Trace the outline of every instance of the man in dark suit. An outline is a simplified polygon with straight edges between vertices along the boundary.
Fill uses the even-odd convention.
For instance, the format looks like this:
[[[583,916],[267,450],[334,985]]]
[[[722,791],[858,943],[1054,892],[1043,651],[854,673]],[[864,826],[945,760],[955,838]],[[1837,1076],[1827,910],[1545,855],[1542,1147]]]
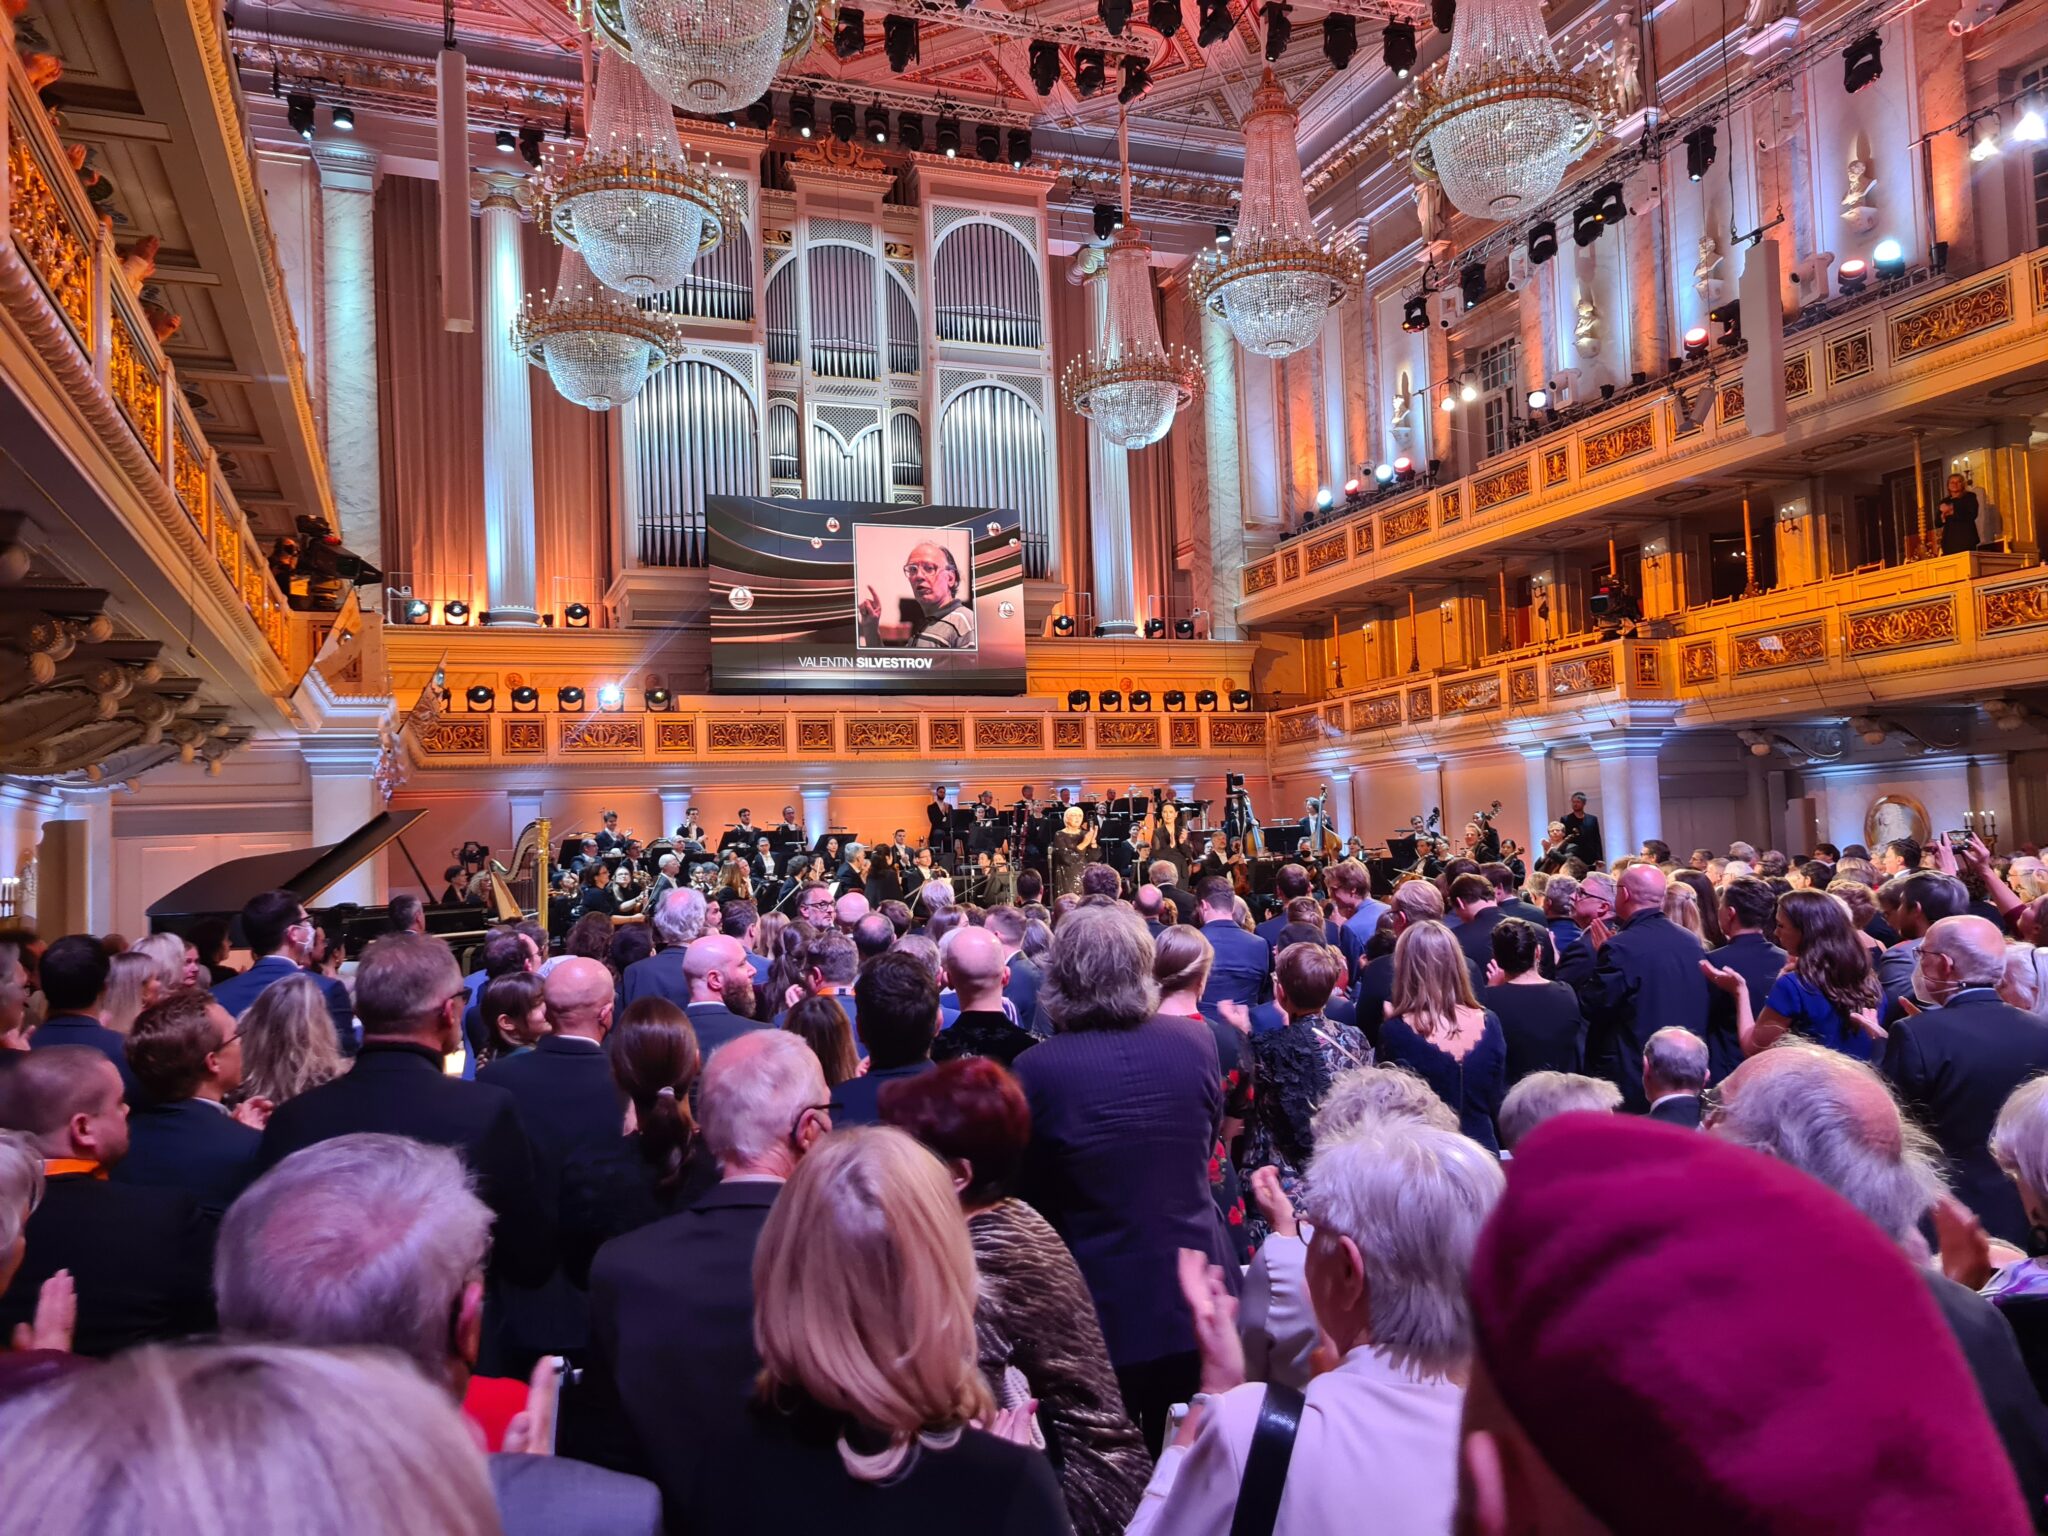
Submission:
[[[1002,993],[1014,1009],[1017,1023],[1041,1036],[1047,1031],[1040,1019],[1037,1000],[1042,973],[1038,965],[1023,954],[1021,948],[1026,922],[1022,913],[1015,905],[990,909],[983,923],[1002,943],[1008,974]]]
[[[0,1064],[0,1128],[25,1133],[44,1160],[45,1194],[24,1228],[25,1256],[0,1300],[0,1339],[35,1317],[42,1285],[61,1269],[70,1272],[78,1301],[74,1351],[102,1357],[142,1343],[176,1339],[211,1329],[214,1311],[208,1282],[211,1229],[191,1196],[177,1190],[113,1182],[105,1176],[128,1152],[128,1112],[119,1075],[102,1053],[74,1044],[15,1054]]]
[[[2013,1181],[1999,1169],[1988,1147],[1990,1132],[2006,1099],[2021,1082],[2048,1069],[2048,1021],[2005,1004],[1994,989],[2002,976],[2004,941],[1995,924],[1973,915],[1938,920],[1926,933],[1919,956],[1920,981],[1934,1006],[1893,1023],[1886,1044],[1884,1070],[1918,1121],[1935,1137],[1948,1163],[1956,1195],[1975,1212],[1991,1236],[2025,1248],[2031,1225]]]
[[[1163,898],[1174,903],[1177,922],[1187,924],[1199,923],[1198,904],[1193,893],[1182,884],[1179,868],[1173,861],[1161,858],[1153,861],[1146,872],[1150,881],[1160,889]]]
[[[1164,897],[1159,887],[1151,884],[1141,884],[1133,894],[1132,903],[1134,909],[1145,924],[1149,935],[1156,941],[1166,927],[1161,920]]]
[[[97,1051],[115,1065],[129,1103],[137,1102],[140,1094],[125,1054],[125,1038],[107,1027],[99,1015],[111,962],[99,940],[91,935],[66,935],[48,945],[37,968],[48,1011],[45,1021],[28,1036],[30,1051],[65,1045],[80,1046]]]
[[[111,1171],[116,1182],[179,1189],[191,1195],[206,1216],[217,1220],[255,1175],[261,1132],[227,1112],[222,1101],[239,1087],[243,1073],[239,1025],[205,990],[196,987],[177,991],[142,1012],[128,1035],[127,1052],[145,1103],[129,1115],[129,1151]]]
[[[1449,895],[1456,921],[1452,931],[1470,967],[1483,977],[1486,965],[1492,959],[1492,933],[1505,915],[1497,905],[1495,886],[1480,873],[1468,873],[1457,876],[1451,883]]]
[[[1776,923],[1777,892],[1761,878],[1746,876],[1729,880],[1722,889],[1718,905],[1719,919],[1726,943],[1710,956],[1716,966],[1736,970],[1744,979],[1753,1008],[1758,1008],[1786,963],[1786,953],[1772,941]],[[1744,1056],[1737,1033],[1737,1018],[1732,995],[1716,989],[1711,1000],[1708,1019],[1709,1081],[1719,1083],[1742,1062]]]
[[[1613,1081],[1622,1092],[1624,1108],[1639,1115],[1647,1110],[1639,1064],[1650,1034],[1669,1024],[1706,1037],[1711,985],[1702,971],[1699,940],[1667,919],[1661,910],[1668,877],[1653,865],[1633,865],[1625,871],[1617,887],[1618,930],[1596,920],[1587,933],[1598,960],[1592,975],[1578,988],[1588,1021],[1587,1072]]]
[[[1270,997],[1272,950],[1266,942],[1238,927],[1233,917],[1235,894],[1228,878],[1218,875],[1203,877],[1196,890],[1203,933],[1210,941],[1214,957],[1210,977],[1200,1001],[1205,1010],[1227,1000],[1248,1009]]]
[[[462,1005],[467,995],[452,955],[441,940],[400,933],[379,938],[365,950],[356,973],[356,1006],[364,1028],[363,1048],[350,1072],[286,1102],[273,1113],[263,1134],[258,1161],[266,1170],[301,1148],[355,1132],[387,1132],[457,1149],[477,1178],[478,1193],[497,1216],[492,1245],[492,1273],[513,1284],[538,1285],[554,1269],[553,1219],[543,1200],[534,1154],[513,1099],[505,1089],[445,1075],[444,1059],[459,1046]]]
[[[307,972],[317,931],[302,902],[289,892],[278,890],[258,894],[246,903],[239,917],[244,941],[255,960],[248,970],[213,987],[214,996],[236,1019],[274,982]],[[356,1044],[349,990],[337,979],[315,974],[335,1025],[338,1042],[344,1054],[354,1054]]]
[[[683,955],[683,974],[688,989],[686,1009],[705,1059],[720,1046],[746,1032],[765,1027],[753,1017],[755,1007],[754,972],[743,944],[722,934],[707,934],[691,943]]]
[[[1570,811],[1560,819],[1565,835],[1564,846],[1571,856],[1576,857],[1591,870],[1605,863],[1600,826],[1597,816],[1587,812],[1587,795],[1583,792],[1574,792],[1570,798]]]
[[[1689,1031],[1675,1026],[1658,1029],[1646,1043],[1642,1060],[1642,1086],[1648,1102],[1647,1117],[1685,1129],[1698,1130],[1702,1122],[1701,1096],[1708,1082],[1709,1052],[1707,1043]]]
[[[869,1071],[836,1086],[834,1120],[840,1126],[878,1123],[877,1097],[884,1084],[932,1071],[931,1047],[940,1027],[939,983],[916,956],[893,950],[862,966],[853,994],[857,1005],[855,1027],[869,1062]]]
[[[717,1473],[720,1445],[744,1429],[759,1360],[754,1347],[752,1270],[755,1245],[783,1183],[832,1123],[829,1096],[817,1058],[798,1036],[766,1029],[743,1036],[708,1060],[701,1082],[699,1118],[706,1146],[718,1163],[722,1182],[691,1207],[604,1244],[593,1261],[590,1283],[593,1339],[598,1357],[663,1493],[670,1530],[690,1529],[699,1473]]]
[[[951,850],[954,841],[952,833],[952,808],[946,798],[945,785],[934,785],[932,801],[927,805],[928,829],[927,844],[933,847]]]
[[[345,1346],[392,1350],[461,1400],[476,1364],[483,1331],[484,1261],[492,1214],[469,1189],[461,1160],[452,1150],[392,1135],[352,1134],[302,1150],[262,1177],[234,1206],[221,1229],[216,1268],[221,1330],[228,1339],[331,1349]],[[549,1453],[545,1440],[530,1444],[531,1425],[551,1418],[556,1383],[546,1377],[528,1392],[527,1423],[508,1428],[503,1449],[487,1458],[505,1536],[656,1536],[661,1527],[660,1494],[650,1482]],[[403,1212],[404,1220],[376,1220],[378,1212]]]
[[[602,963],[578,956],[558,960],[545,982],[545,1002],[550,1029],[531,1050],[499,1059],[480,1071],[477,1082],[506,1090],[514,1100],[535,1152],[544,1181],[557,1176],[564,1160],[575,1151],[611,1144],[623,1133],[623,1102],[610,1071],[603,1044],[614,1018],[613,980]]]
[[[1511,868],[1505,863],[1494,862],[1481,865],[1479,873],[1492,884],[1496,894],[1496,905],[1503,917],[1517,917],[1547,929],[1547,923],[1541,908],[1523,897],[1519,881]]]
[[[597,853],[601,855],[624,850],[628,839],[621,834],[619,828],[619,813],[611,808],[602,812],[602,825],[594,840]]]
[[[707,911],[706,897],[692,886],[685,886],[670,891],[652,907],[650,919],[657,945],[656,953],[627,967],[620,984],[618,1005],[621,1010],[644,996],[663,997],[678,1007],[687,1008],[690,992],[683,968],[686,947],[702,934]]]
[[[1970,901],[1968,890],[1958,877],[1935,870],[1918,870],[1887,880],[1882,898],[1899,938],[1877,956],[1876,969],[1883,996],[1883,1022],[1888,1026],[1903,1015],[1903,1002],[1912,996],[1915,965],[1925,936],[1937,921],[1967,913]],[[1932,1003],[1932,999],[1916,998],[1916,1004]]]

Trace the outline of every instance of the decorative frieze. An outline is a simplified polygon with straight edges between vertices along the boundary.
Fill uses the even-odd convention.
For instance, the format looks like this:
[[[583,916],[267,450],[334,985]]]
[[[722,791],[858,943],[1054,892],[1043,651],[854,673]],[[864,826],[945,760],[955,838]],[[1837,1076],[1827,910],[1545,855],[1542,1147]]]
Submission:
[[[1529,494],[1532,487],[1530,465],[1528,459],[1520,459],[1496,472],[1476,479],[1473,485],[1475,511],[1481,512]]]
[[[1632,660],[1634,683],[1640,687],[1654,689],[1661,687],[1659,653],[1657,647],[1644,645],[1633,648]]]
[[[617,753],[639,753],[644,751],[643,721],[638,717],[614,718],[599,716],[585,719],[559,718],[559,751],[565,755],[593,755]]]
[[[1372,519],[1366,518],[1355,524],[1352,531],[1353,553],[1358,556],[1370,555],[1374,548],[1374,536]]]
[[[1875,652],[1955,642],[1957,638],[1956,608],[1952,596],[1946,595],[1908,605],[1850,614],[1847,623],[1847,645],[1851,654]]]
[[[715,720],[709,723],[707,740],[709,750],[714,753],[732,753],[781,752],[785,750],[786,735],[784,721],[778,718],[743,720]]]
[[[143,346],[117,304],[110,318],[109,387],[123,415],[152,459],[160,461],[162,449],[162,381]]]
[[[1390,693],[1351,701],[1349,707],[1349,730],[1354,733],[1396,727],[1402,723],[1402,705],[1399,693]]]
[[[1427,502],[1419,502],[1412,505],[1392,510],[1380,516],[1380,538],[1383,547],[1426,533],[1430,527]]]
[[[1198,718],[1184,715],[1168,716],[1170,746],[1175,750],[1198,750],[1200,746],[1200,722]]]
[[[1009,717],[977,718],[973,721],[974,743],[976,751],[1043,751],[1044,735],[1041,721],[1037,719]]]
[[[488,755],[490,750],[487,722],[480,719],[446,719],[438,720],[421,732],[418,738],[422,751],[429,756]]]
[[[1055,751],[1082,751],[1086,746],[1084,722],[1080,718],[1064,717],[1053,720],[1053,746]]]
[[[1340,530],[1332,534],[1318,539],[1307,545],[1304,558],[1307,571],[1313,573],[1344,562],[1347,557],[1348,540],[1344,532]]]
[[[504,718],[501,723],[501,750],[507,755],[545,755],[546,741],[542,719],[533,716]]]
[[[1511,704],[1518,706],[1537,703],[1540,695],[1537,670],[1534,666],[1511,668],[1508,675],[1509,697]]]
[[[1874,354],[1871,331],[1867,329],[1829,339],[1827,346],[1827,369],[1830,386],[1837,385],[1870,373],[1874,367]]]
[[[1249,596],[1271,589],[1278,583],[1277,563],[1271,557],[1243,568],[1241,578],[1244,593]]]
[[[849,719],[846,733],[848,750],[856,752],[916,752],[919,747],[917,718],[912,715]]]
[[[1784,362],[1783,376],[1787,401],[1812,393],[1813,381],[1810,353],[1803,351]]]
[[[1713,682],[1718,677],[1718,660],[1716,647],[1713,641],[1700,641],[1684,644],[1680,654],[1681,680],[1688,685],[1699,685]]]
[[[696,725],[693,720],[664,719],[658,721],[656,727],[656,750],[662,752],[687,753],[695,754],[696,749]]]
[[[1989,281],[1942,297],[1889,320],[1892,359],[1896,362],[1937,349],[2008,323],[2015,315],[2010,275],[2003,271]]]
[[[15,241],[27,263],[82,346],[89,349],[92,303],[92,246],[71,224],[54,185],[31,146],[28,129],[18,119],[10,123],[8,169],[10,188],[9,224]]]
[[[1981,629],[1987,634],[2048,625],[2048,580],[2035,580],[2019,585],[1998,588],[1983,592]]]
[[[1283,746],[1321,739],[1323,732],[1323,725],[1319,712],[1313,709],[1280,715],[1278,726],[1278,743]]]
[[[1547,668],[1549,692],[1552,697],[1566,697],[1610,690],[1616,687],[1616,675],[1613,657],[1610,653],[1602,652],[1593,655],[1552,661]]]
[[[829,753],[834,750],[834,738],[833,721],[827,718],[799,718],[797,722],[797,746],[799,751]]]
[[[1431,688],[1427,686],[1419,686],[1408,689],[1406,694],[1407,718],[1412,723],[1422,723],[1433,719],[1433,697]]]
[[[1267,719],[1263,717],[1211,717],[1207,721],[1210,747],[1264,747],[1267,742]]]
[[[1564,483],[1569,477],[1569,449],[1563,443],[1544,448],[1542,456],[1543,481],[1546,488]]]
[[[1579,439],[1580,461],[1585,471],[1590,473],[1650,452],[1656,447],[1652,416],[1647,412],[1630,420],[1596,432],[1588,432]]]
[[[1439,524],[1445,526],[1458,522],[1462,515],[1462,493],[1459,487],[1450,487],[1441,492],[1439,499]]]
[[[965,749],[965,723],[960,717],[934,717],[927,721],[930,746],[933,751],[957,752]]]
[[[1717,405],[1719,421],[1723,424],[1741,420],[1746,410],[1746,397],[1744,384],[1738,380],[1725,386],[1720,390]]]
[[[1501,678],[1496,672],[1483,675],[1446,681],[1438,688],[1438,702],[1441,713],[1446,716],[1480,712],[1498,708],[1501,702]]]
[[[176,496],[182,508],[203,537],[206,529],[208,479],[205,467],[204,454],[180,419],[173,434],[173,483]]]
[[[1124,716],[1104,715],[1095,717],[1095,744],[1098,748],[1157,749],[1160,744],[1160,718],[1156,716]]]
[[[1771,630],[1738,636],[1734,638],[1733,671],[1740,674],[1819,662],[1825,659],[1825,637],[1822,623],[1818,619]]]
[[[1301,574],[1300,551],[1298,547],[1290,547],[1280,551],[1281,577],[1282,582],[1292,582],[1298,580]]]

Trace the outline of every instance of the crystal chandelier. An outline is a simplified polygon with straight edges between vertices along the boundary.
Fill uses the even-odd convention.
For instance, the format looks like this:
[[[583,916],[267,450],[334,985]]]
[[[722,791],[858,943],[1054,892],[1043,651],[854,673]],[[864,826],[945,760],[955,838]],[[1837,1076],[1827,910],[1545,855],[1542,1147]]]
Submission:
[[[807,46],[815,21],[815,0],[585,0],[594,29],[629,55],[654,87],[671,102],[687,111],[706,114],[736,111],[759,99],[767,90],[782,58]],[[799,10],[802,14],[801,33],[797,29]]]
[[[1190,275],[1190,289],[1196,300],[1223,317],[1241,347],[1260,356],[1285,357],[1309,345],[1319,334],[1329,310],[1357,291],[1364,281],[1365,256],[1348,237],[1318,237],[1311,222],[1295,135],[1296,114],[1271,69],[1267,68],[1245,121],[1245,158],[1239,219],[1227,254],[1210,251],[1197,258]]]
[[[638,298],[667,291],[684,281],[700,252],[712,248],[740,218],[737,185],[703,163],[691,164],[680,145],[671,110],[627,59],[610,54],[601,63],[588,139],[580,154],[557,157],[536,181],[537,214],[563,244],[578,249],[591,273],[608,286]]]
[[[575,248],[564,248],[554,291],[528,297],[512,329],[512,345],[533,364],[544,369],[562,396],[591,410],[608,410],[634,397],[650,376],[680,356],[683,344],[680,317],[642,307],[595,281]]]
[[[1555,191],[1567,167],[1599,133],[1610,91],[1599,66],[1574,73],[1560,66],[1541,15],[1540,0],[1468,0],[1458,8],[1447,57],[1398,104],[1387,131],[1396,156],[1409,160],[1419,181],[1436,180],[1453,205],[1468,216],[1492,220],[1507,218],[1542,201]]]

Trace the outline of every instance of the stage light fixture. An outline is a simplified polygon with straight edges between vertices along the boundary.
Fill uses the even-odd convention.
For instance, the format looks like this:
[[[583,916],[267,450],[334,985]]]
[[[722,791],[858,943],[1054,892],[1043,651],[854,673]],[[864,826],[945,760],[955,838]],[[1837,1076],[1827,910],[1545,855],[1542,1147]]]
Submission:
[[[1231,712],[1249,712],[1253,707],[1253,696],[1249,689],[1239,688],[1231,691],[1229,698],[1229,705]]]
[[[1061,637],[1069,637],[1074,634],[1077,626],[1071,615],[1062,613],[1055,617],[1052,624],[1054,634]]]
[[[1465,265],[1460,271],[1459,280],[1463,308],[1469,312],[1485,299],[1487,286],[1485,266],[1480,261]]]
[[[1290,13],[1291,7],[1282,0],[1269,0],[1260,8],[1265,30],[1263,56],[1267,62],[1274,63],[1280,59],[1290,42],[1293,28]]]
[[[1685,331],[1683,339],[1686,357],[1695,360],[1704,357],[1708,351],[1710,334],[1706,326],[1696,324]]]
[[[853,106],[849,101],[840,101],[832,104],[829,110],[829,120],[832,136],[841,143],[850,143],[856,134],[856,121]]]
[[[1427,292],[1414,294],[1404,303],[1402,329],[1409,333],[1425,332],[1429,326],[1429,307]]]
[[[899,146],[905,150],[913,153],[922,152],[925,146],[924,122],[920,114],[899,112],[897,120],[897,135]]]
[[[1962,130],[1961,135],[1970,141],[1969,158],[1974,163],[1981,163],[1997,156],[2001,151],[2001,124],[1998,114],[1994,112]]]
[[[945,157],[951,159],[957,157],[960,144],[960,125],[958,119],[950,116],[942,116],[937,119],[935,140],[938,151]]]
[[[1544,220],[1532,227],[1526,239],[1527,254],[1532,264],[1541,265],[1554,257],[1558,253],[1559,245],[1556,224],[1552,221]]]
[[[1539,411],[1547,409],[1550,403],[1550,397],[1546,389],[1538,388],[1529,391],[1526,398],[1527,407],[1531,411]]]
[[[1133,8],[1132,0],[1097,0],[1098,17],[1104,27],[1112,36],[1121,37],[1129,26]]]
[[[460,626],[465,625],[469,622],[470,609],[468,604],[460,600],[444,602],[443,609],[443,619],[446,624]]]
[[[1902,276],[1905,271],[1906,264],[1902,246],[1897,239],[1887,238],[1873,247],[1871,259],[1876,273],[1880,280],[1890,280]]]
[[[331,124],[338,132],[353,132],[355,125],[355,116],[352,106],[341,104],[331,108]]]
[[[1196,712],[1215,712],[1218,706],[1218,693],[1212,689],[1204,689],[1198,691],[1195,697]]]
[[[406,601],[403,611],[403,622],[416,625],[429,623],[431,616],[431,606],[425,599],[411,598]]]
[[[1843,51],[1845,91],[1852,94],[1874,83],[1883,74],[1882,43],[1877,33],[1870,32],[1852,41]]]
[[[1007,145],[1009,162],[1013,168],[1021,168],[1031,160],[1033,151],[1030,130],[1021,128],[1013,128],[1007,132]]]
[[[1149,690],[1132,690],[1129,696],[1129,707],[1131,711],[1150,711],[1153,705],[1152,696]]]
[[[1038,40],[1031,43],[1028,50],[1028,74],[1034,89],[1039,97],[1049,96],[1059,80],[1060,61],[1057,43],[1049,40]]]
[[[289,126],[303,140],[311,142],[315,133],[315,114],[317,107],[316,99],[311,93],[295,91],[287,95],[287,117]]]
[[[1002,143],[1001,132],[994,124],[978,124],[975,131],[975,142],[978,156],[983,162],[994,163],[1002,158]]]
[[[1104,52],[1098,49],[1082,49],[1075,53],[1074,87],[1077,95],[1084,99],[1096,94],[1104,87],[1106,62]]]
[[[862,10],[842,5],[838,10],[833,37],[833,51],[837,59],[843,62],[857,57],[866,47],[865,16]]]
[[[1439,33],[1448,36],[1453,29],[1456,13],[1456,0],[1432,0],[1431,10],[1432,26]]]
[[[891,15],[883,19],[883,43],[885,55],[892,72],[900,74],[907,68],[908,64],[919,57],[919,29],[917,20],[911,16]]]
[[[1687,175],[1692,182],[1699,182],[1716,161],[1716,129],[1710,124],[1699,127],[1687,134],[1684,140]]]
[[[2012,135],[2015,142],[2028,143],[2039,143],[2048,140],[2048,117],[2044,117],[2043,107],[2039,99],[2029,98],[2020,102],[2020,116]]]
[[[1446,393],[1440,402],[1440,410],[1446,414],[1454,412],[1457,408],[1458,402],[1456,393]]]
[[[1388,22],[1382,31],[1382,57],[1384,65],[1398,79],[1405,80],[1410,76],[1417,60],[1417,45],[1415,28],[1412,23],[1394,20]]]
[[[1869,267],[1867,262],[1860,258],[1851,258],[1843,262],[1838,270],[1838,283],[1840,291],[1846,295],[1856,294],[1865,287],[1869,279]]]
[[[535,125],[523,125],[519,131],[519,155],[532,169],[540,169],[542,162],[542,148],[545,138],[545,130]]]
[[[1193,639],[1195,635],[1195,621],[1191,618],[1182,618],[1174,620],[1173,631],[1176,639]]]
[[[1322,29],[1322,48],[1325,58],[1333,68],[1340,71],[1348,67],[1358,48],[1357,22],[1354,17],[1339,13],[1331,13],[1324,18]]]
[[[1087,688],[1077,688],[1070,691],[1067,697],[1069,712],[1087,712],[1092,706],[1092,695]]]
[[[765,94],[747,107],[745,116],[750,127],[764,132],[772,128],[774,121],[774,111],[771,97]]]
[[[1145,638],[1150,639],[1163,638],[1166,632],[1166,620],[1156,617],[1145,619],[1143,630]]]
[[[1345,481],[1343,491],[1347,499],[1356,497],[1360,491],[1362,482],[1358,476],[1352,476]]]
[[[1115,205],[1096,204],[1092,211],[1092,227],[1096,240],[1109,241],[1121,224],[1120,212]]]
[[[1478,401],[1480,392],[1472,373],[1468,370],[1461,374],[1458,395],[1461,403],[1469,404]]]
[[[1709,311],[1708,319],[1711,323],[1719,326],[1721,330],[1719,341],[1723,346],[1732,346],[1741,342],[1740,309],[1739,300],[1731,300]]]
[[[1168,712],[1178,713],[1186,711],[1187,699],[1185,691],[1180,689],[1165,690],[1163,697],[1164,708]],[[1181,621],[1189,623],[1192,629],[1191,621]]]
[[[557,694],[558,707],[563,710],[580,710],[584,704],[584,691],[580,686],[569,685],[558,688]]]
[[[513,712],[532,713],[538,710],[540,696],[538,690],[528,685],[521,685],[511,690],[510,701]]]
[[[814,137],[815,127],[815,98],[809,93],[792,94],[789,100],[789,121],[800,137],[808,140]]]
[[[865,124],[868,137],[876,144],[886,144],[888,140],[889,120],[887,109],[879,105],[872,105],[865,112]]]
[[[1181,0],[1148,0],[1146,23],[1150,28],[1164,37],[1170,38],[1181,29],[1184,20]]]
[[[1575,243],[1581,248],[1585,248],[1600,238],[1605,228],[1597,206],[1586,202],[1573,210],[1573,231]]]
[[[590,627],[591,611],[588,606],[580,602],[572,602],[566,606],[563,612],[564,624],[566,628],[578,629]]]
[[[1380,485],[1384,486],[1392,483],[1395,477],[1395,472],[1391,462],[1383,462],[1375,466],[1373,473],[1375,481]]]
[[[1120,712],[1123,707],[1123,695],[1119,690],[1110,689],[1101,691],[1099,698],[1099,707],[1104,712]]]
[[[1231,35],[1234,26],[1228,0],[1198,0],[1198,20],[1197,45],[1205,49],[1219,44]]]
[[[467,690],[466,701],[470,709],[480,711],[490,711],[494,706],[495,694],[493,688],[484,684],[475,684]]]
[[[518,147],[516,134],[509,128],[500,128],[495,131],[494,140],[497,151],[503,154],[515,154]]]
[[[1315,505],[1318,510],[1327,510],[1334,504],[1334,493],[1328,486],[1319,488],[1315,500]]]
[[[1220,223],[1215,226],[1214,243],[1220,247],[1229,245],[1232,240],[1232,230],[1230,225]]]
[[[673,709],[673,695],[665,688],[651,685],[644,688],[644,698],[645,708],[651,712],[666,712]]]
[[[605,712],[618,712],[622,710],[624,701],[624,689],[616,683],[607,683],[599,686],[597,698],[598,708]]]
[[[1627,216],[1628,211],[1622,184],[1618,181],[1605,184],[1595,191],[1593,200],[1603,224],[1616,225]]]
[[[1126,105],[1135,100],[1150,86],[1149,63],[1137,55],[1126,55],[1122,61],[1122,79],[1118,94],[1118,103]]]
[[[1399,455],[1391,462],[1397,478],[1404,481],[1412,477],[1414,473],[1414,467],[1412,459],[1406,455]]]

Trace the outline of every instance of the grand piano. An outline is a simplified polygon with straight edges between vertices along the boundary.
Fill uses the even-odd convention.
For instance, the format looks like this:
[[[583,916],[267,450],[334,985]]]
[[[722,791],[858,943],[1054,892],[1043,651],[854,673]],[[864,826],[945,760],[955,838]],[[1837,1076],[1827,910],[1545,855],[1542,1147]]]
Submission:
[[[291,891],[326,928],[340,927],[350,957],[390,927],[389,906],[342,903],[322,906],[319,897],[398,838],[426,813],[420,809],[385,810],[336,843],[248,856],[217,865],[178,886],[147,908],[152,930],[185,934],[205,919],[228,921],[233,942],[240,946],[239,914],[246,901],[265,890]],[[521,831],[508,864],[490,861],[489,895],[485,903],[452,907],[426,906],[426,929],[458,949],[481,941],[492,923],[532,916],[546,926],[548,821],[542,818]]]

